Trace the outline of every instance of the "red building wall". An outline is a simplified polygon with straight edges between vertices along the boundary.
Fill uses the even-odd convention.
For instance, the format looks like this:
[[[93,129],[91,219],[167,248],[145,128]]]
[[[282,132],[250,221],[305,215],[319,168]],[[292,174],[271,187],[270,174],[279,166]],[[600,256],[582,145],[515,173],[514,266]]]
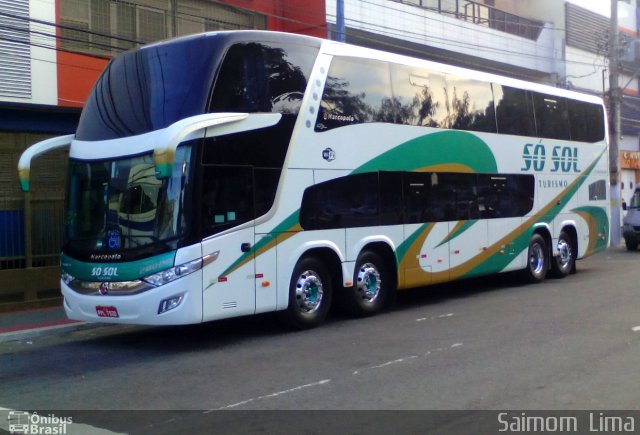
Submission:
[[[240,8],[264,14],[267,18],[267,29],[272,30],[303,34],[324,38],[327,37],[325,0],[227,0],[219,2]],[[68,107],[82,107],[93,85],[108,62],[107,59],[58,50],[57,55],[58,90],[58,105]],[[56,2],[56,10],[57,22],[59,22],[59,2]]]
[[[268,29],[272,30],[303,34],[324,38],[327,37],[325,0],[228,0],[219,2],[265,14],[268,18]]]

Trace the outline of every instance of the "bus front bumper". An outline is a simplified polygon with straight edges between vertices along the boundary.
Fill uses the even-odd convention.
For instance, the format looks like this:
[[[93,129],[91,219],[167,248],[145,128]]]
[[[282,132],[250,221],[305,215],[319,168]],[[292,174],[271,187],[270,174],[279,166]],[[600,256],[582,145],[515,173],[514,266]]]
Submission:
[[[202,272],[198,271],[182,278],[155,288],[133,295],[87,295],[76,292],[61,280],[61,287],[64,300],[64,307],[67,317],[74,320],[99,323],[150,325],[174,325],[198,323],[202,322]]]

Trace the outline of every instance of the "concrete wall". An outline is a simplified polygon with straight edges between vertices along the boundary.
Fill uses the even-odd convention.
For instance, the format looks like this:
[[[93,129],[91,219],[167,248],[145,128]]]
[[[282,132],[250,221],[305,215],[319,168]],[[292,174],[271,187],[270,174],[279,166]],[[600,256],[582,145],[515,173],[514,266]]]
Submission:
[[[475,24],[415,6],[386,0],[369,0],[365,3],[358,0],[345,0],[345,23],[347,27],[429,46],[453,52],[480,58],[489,62],[497,62],[514,65],[534,71],[541,74],[557,74],[556,60],[561,57],[562,47],[557,47],[552,27],[543,29],[539,39],[535,41]],[[334,1],[328,1],[327,6],[327,23],[336,23],[336,6]]]

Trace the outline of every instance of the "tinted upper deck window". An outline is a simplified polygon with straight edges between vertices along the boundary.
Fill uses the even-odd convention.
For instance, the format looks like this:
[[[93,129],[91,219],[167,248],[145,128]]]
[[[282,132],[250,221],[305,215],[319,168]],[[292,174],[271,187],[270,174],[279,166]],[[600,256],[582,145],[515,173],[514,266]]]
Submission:
[[[291,43],[248,42],[236,44],[229,48],[216,81],[209,112],[229,111],[234,112],[276,112],[286,114],[298,114],[310,74],[319,48]]]
[[[561,97],[543,94],[537,92],[533,94],[536,126],[538,136],[544,138],[568,140],[570,139],[569,117],[566,99]]]
[[[389,63],[372,60],[341,57],[337,57],[332,60],[325,86],[315,128],[316,132],[353,124],[375,122],[395,122],[396,110],[391,92]]]
[[[81,116],[76,135],[76,139],[89,141],[104,140],[137,135],[164,128],[181,119],[203,113],[209,94],[210,87],[215,71],[220,42],[217,37],[210,35],[205,37],[199,37],[177,40],[170,43],[159,44],[128,52],[113,59],[99,78],[87,101]]]
[[[571,132],[571,139],[576,141],[593,142],[604,140],[604,111],[601,105],[577,101],[568,101]]]
[[[534,120],[533,107],[531,96],[529,91],[506,86],[494,85],[494,91],[496,106],[496,112],[498,133],[525,136],[536,136],[536,132]]]

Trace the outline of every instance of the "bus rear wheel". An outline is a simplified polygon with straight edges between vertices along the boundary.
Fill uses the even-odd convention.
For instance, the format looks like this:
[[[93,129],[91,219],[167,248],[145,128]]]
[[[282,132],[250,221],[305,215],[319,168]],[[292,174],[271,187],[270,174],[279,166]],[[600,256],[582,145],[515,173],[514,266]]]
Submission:
[[[290,282],[288,308],[280,314],[281,321],[291,328],[300,330],[313,328],[321,324],[326,317],[331,304],[332,294],[332,285],[330,276],[324,263],[315,257],[304,257],[298,261],[293,271]]]
[[[575,264],[575,257],[576,255],[573,240],[567,232],[561,231],[558,239],[557,246],[558,255],[554,257],[551,263],[551,273],[554,278],[563,278],[570,274]]]
[[[387,300],[388,296],[390,281],[386,265],[380,256],[376,253],[372,251],[364,251],[357,257],[354,273],[354,282],[352,286],[344,289],[342,296],[342,304],[345,310],[350,314],[359,317],[376,314],[382,310]]]
[[[528,247],[527,264],[523,272],[524,279],[531,283],[537,283],[541,282],[545,279],[549,266],[549,251],[544,238],[540,234],[534,233],[531,238]]]

